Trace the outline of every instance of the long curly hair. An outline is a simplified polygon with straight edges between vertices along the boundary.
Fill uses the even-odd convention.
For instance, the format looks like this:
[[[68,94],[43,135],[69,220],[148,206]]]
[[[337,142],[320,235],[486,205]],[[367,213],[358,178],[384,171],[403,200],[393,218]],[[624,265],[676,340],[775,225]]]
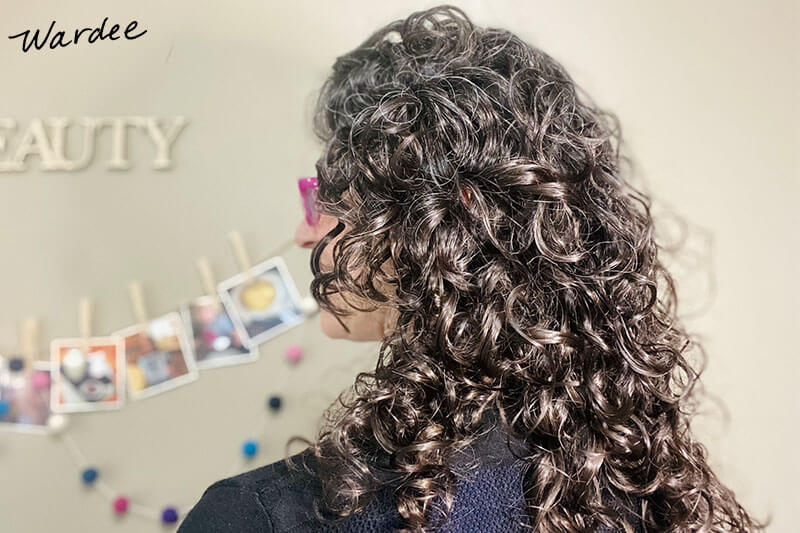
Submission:
[[[694,343],[677,318],[674,281],[659,258],[649,198],[623,178],[620,125],[615,115],[592,105],[558,61],[506,30],[475,26],[460,8],[444,4],[383,26],[353,51],[338,57],[318,96],[313,129],[325,146],[317,165],[320,209],[339,223],[312,251],[312,294],[322,308],[340,318],[357,309],[393,308],[397,316],[381,343],[374,372],[362,372],[325,412],[319,433],[311,444],[323,490],[320,507],[337,521],[364,509],[388,481],[376,474],[376,464],[394,473],[393,492],[404,532],[434,531],[450,513],[458,479],[450,465],[454,453],[473,442],[484,411],[495,408],[506,431],[531,445],[523,477],[526,514],[536,532],[588,531],[600,527],[630,528],[624,514],[604,503],[604,492],[629,503],[649,531],[748,531],[765,527],[752,519],[708,466],[706,449],[690,433],[690,419],[697,406],[692,390],[700,374],[691,367],[686,349]],[[335,238],[332,271],[319,270],[322,250]],[[341,306],[330,300],[334,293],[349,303]]]

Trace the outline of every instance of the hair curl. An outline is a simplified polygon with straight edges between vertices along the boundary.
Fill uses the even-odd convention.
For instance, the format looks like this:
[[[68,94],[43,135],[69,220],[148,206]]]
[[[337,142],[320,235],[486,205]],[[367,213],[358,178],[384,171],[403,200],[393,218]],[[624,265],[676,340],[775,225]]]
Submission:
[[[603,503],[604,491],[628,503],[649,531],[744,531],[765,526],[752,519],[707,465],[705,448],[690,435],[694,385],[699,377],[683,353],[692,342],[677,318],[674,281],[659,259],[648,197],[622,178],[619,122],[615,115],[589,104],[560,63],[506,30],[476,27],[461,9],[446,5],[411,14],[378,30],[353,51],[338,57],[318,99],[313,129],[326,146],[317,164],[320,206],[340,224],[313,248],[311,292],[322,308],[339,317],[350,313],[329,300],[330,294],[350,295],[397,311],[397,322],[382,342],[374,372],[362,372],[327,410],[314,449],[326,510],[341,518],[363,509],[387,482],[374,472],[377,463],[396,473],[394,494],[405,532],[429,531],[447,519],[457,480],[448,463],[454,452],[472,442],[484,410],[496,408],[507,431],[532,445],[523,480],[527,512],[535,531],[587,531],[601,526],[625,528],[624,514]],[[333,271],[320,272],[319,253],[336,236]]]

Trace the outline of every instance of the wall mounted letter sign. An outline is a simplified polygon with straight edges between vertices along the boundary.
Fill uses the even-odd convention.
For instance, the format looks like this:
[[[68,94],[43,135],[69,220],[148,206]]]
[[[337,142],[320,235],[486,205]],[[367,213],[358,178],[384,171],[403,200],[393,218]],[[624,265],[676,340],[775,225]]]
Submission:
[[[29,122],[14,149],[10,148],[8,140],[17,129],[17,121],[10,118],[0,118],[0,172],[24,172],[27,168],[27,160],[30,155],[38,155],[42,171],[76,171],[86,168],[94,158],[96,138],[104,127],[109,126],[111,138],[111,148],[107,168],[113,170],[125,170],[132,167],[128,157],[128,130],[141,131],[154,147],[155,155],[150,167],[160,170],[167,169],[172,165],[171,150],[178,135],[187,123],[187,118],[180,116],[164,119],[153,117],[130,116],[101,118],[85,117],[73,119],[63,117],[35,118]],[[76,127],[81,131],[82,146],[77,157],[70,159],[67,154],[67,132]]]

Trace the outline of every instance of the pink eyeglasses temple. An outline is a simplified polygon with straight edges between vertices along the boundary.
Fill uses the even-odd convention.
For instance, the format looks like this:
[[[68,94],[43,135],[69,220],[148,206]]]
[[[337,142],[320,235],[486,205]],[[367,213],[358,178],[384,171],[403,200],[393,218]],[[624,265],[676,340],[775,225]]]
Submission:
[[[305,213],[306,220],[309,225],[315,225],[319,222],[320,215],[317,202],[318,184],[317,177],[302,177],[298,179],[298,186],[302,200],[302,203]]]

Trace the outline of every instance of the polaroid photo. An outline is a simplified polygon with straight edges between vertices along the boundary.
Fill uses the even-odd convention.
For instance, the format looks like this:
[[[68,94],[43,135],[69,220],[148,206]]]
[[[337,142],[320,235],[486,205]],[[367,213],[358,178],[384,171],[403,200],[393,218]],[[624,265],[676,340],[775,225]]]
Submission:
[[[116,336],[103,337],[54,339],[50,345],[52,369],[52,377],[50,397],[52,411],[56,413],[79,412],[118,409],[124,405],[125,398],[124,345],[123,338]]]
[[[48,428],[47,424],[51,413],[50,398],[51,368],[51,361],[34,361],[31,369],[24,367],[30,363],[21,358],[12,358],[0,356],[0,399],[7,403],[8,411],[0,417],[0,430],[30,433],[46,434]],[[18,364],[22,360],[22,367]]]
[[[191,346],[188,340],[183,322],[178,312],[171,312],[160,317],[150,320],[145,324],[134,325],[114,333],[122,338],[125,346],[125,357],[126,379],[130,398],[136,400],[152,396],[191,382],[199,377]]]
[[[235,326],[239,332],[245,345],[254,349],[263,342],[301,323],[305,318],[301,305],[301,298],[282,257],[277,256],[252,267],[250,271],[251,277],[244,272],[218,283],[218,293]]]
[[[259,354],[258,350],[252,349],[245,345],[239,332],[235,327],[231,318],[217,295],[207,295],[195,299],[182,306],[181,312],[189,341],[193,343],[193,351],[198,369],[206,369],[257,361]]]

